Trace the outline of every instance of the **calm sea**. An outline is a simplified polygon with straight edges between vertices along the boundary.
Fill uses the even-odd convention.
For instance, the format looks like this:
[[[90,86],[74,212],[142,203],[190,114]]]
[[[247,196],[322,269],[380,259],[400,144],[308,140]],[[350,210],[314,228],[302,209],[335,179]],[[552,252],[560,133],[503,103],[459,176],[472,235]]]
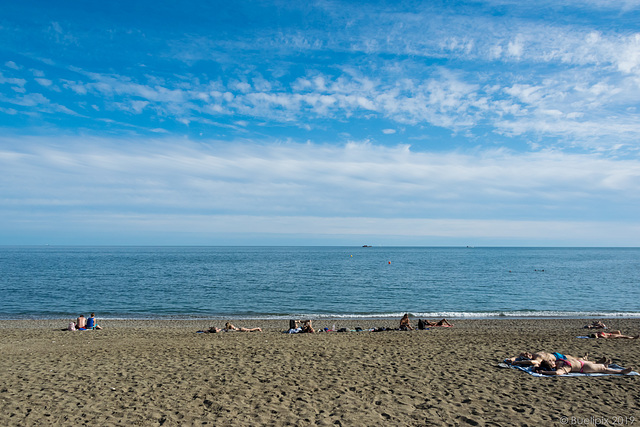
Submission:
[[[588,317],[607,316],[640,317],[640,248],[525,248],[355,247],[0,247],[0,319],[73,317],[94,310],[102,318],[195,318],[386,317],[398,317],[406,311],[420,317],[484,317],[503,316],[526,317]]]

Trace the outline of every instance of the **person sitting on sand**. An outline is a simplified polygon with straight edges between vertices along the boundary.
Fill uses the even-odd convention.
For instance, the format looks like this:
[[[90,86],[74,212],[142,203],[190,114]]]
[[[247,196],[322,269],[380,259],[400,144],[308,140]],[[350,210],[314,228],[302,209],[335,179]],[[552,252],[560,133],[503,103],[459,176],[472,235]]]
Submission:
[[[312,324],[311,320],[305,320],[304,322],[303,320],[303,325],[301,331],[301,333],[315,333],[315,331],[313,327],[312,328]]]
[[[409,330],[413,330],[413,327],[411,327],[409,318],[408,313],[405,313],[403,317],[402,317],[400,321],[400,325],[399,329],[405,331]]]
[[[544,375],[563,375],[571,372],[582,373],[593,373],[616,374],[628,374],[632,372],[632,368],[620,369],[613,369],[605,365],[579,359],[562,359],[555,361],[544,361],[537,372]]]
[[[617,331],[605,332],[600,331],[590,335],[591,338],[607,338],[605,339],[611,338],[632,339],[636,339],[640,338],[640,335],[632,336],[623,335],[620,330],[615,330]]]
[[[87,319],[86,326],[87,329],[103,329],[97,324],[97,320],[95,318],[95,314],[93,313],[91,313],[90,317]]]
[[[437,322],[430,322],[429,320],[425,320],[419,319],[418,324],[418,329],[423,329],[426,327],[452,327],[453,325],[449,322],[448,322],[446,318],[444,318]]]
[[[239,328],[233,325],[229,322],[227,322],[224,328],[228,331],[252,332],[262,332],[261,328],[247,328],[241,327]]]
[[[607,326],[601,321],[593,321],[591,324],[583,326],[585,327],[583,328],[590,329],[607,329]]]
[[[76,320],[76,326],[75,324],[76,329],[86,329],[86,327],[87,319],[81,314]]]

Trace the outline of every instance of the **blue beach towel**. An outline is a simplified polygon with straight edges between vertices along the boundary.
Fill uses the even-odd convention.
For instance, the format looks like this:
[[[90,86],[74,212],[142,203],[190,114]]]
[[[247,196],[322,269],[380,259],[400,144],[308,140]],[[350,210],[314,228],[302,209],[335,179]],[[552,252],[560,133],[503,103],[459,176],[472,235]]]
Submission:
[[[563,377],[576,377],[599,376],[640,376],[638,372],[633,371],[627,375],[617,374],[591,373],[576,373],[572,372],[567,374],[561,375],[545,375],[535,372],[534,367],[532,366],[519,366],[511,365],[505,362],[506,363],[499,363],[498,366],[502,368],[506,368],[517,369],[525,372],[533,376],[540,377],[556,378]],[[622,369],[624,368],[616,364],[612,364],[608,367],[615,369]]]

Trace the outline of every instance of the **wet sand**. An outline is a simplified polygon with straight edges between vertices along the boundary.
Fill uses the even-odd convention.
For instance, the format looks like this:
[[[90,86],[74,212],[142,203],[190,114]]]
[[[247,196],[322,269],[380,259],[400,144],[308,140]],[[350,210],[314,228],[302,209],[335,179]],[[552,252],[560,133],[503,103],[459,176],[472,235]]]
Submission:
[[[199,334],[195,331],[225,324],[221,321],[100,321],[103,331],[63,332],[69,320],[45,321],[0,321],[0,425],[15,426],[68,425],[141,425],[145,426],[204,425],[215,426],[314,425],[372,426],[507,425],[594,425],[605,418],[609,425],[640,425],[640,376],[616,376],[581,378],[537,378],[521,372],[496,366],[504,358],[525,350],[558,352],[579,356],[589,353],[590,359],[607,356],[620,366],[640,368],[640,340],[591,340],[575,338],[588,332],[582,328],[590,320],[570,319],[500,319],[492,320],[453,320],[455,327],[416,331],[326,333],[289,335],[281,332],[287,328],[287,321],[234,321],[235,326],[262,327],[264,332]],[[397,326],[397,321],[373,320],[349,321],[331,320],[313,323],[315,327]],[[603,319],[608,326],[633,336],[640,333],[640,319]]]

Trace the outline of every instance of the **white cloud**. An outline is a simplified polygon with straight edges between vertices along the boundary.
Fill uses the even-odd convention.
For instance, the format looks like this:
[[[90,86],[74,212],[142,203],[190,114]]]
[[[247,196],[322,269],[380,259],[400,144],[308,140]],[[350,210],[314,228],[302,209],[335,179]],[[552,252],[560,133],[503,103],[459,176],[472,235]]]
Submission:
[[[593,221],[535,221],[502,219],[496,220],[399,218],[355,217],[279,216],[209,214],[125,213],[116,215],[80,211],[69,215],[28,213],[20,218],[5,212],[0,218],[10,221],[23,230],[34,225],[55,221],[60,230],[89,235],[98,234],[94,230],[108,229],[118,234],[112,240],[125,242],[129,240],[128,234],[154,236],[171,234],[181,236],[178,244],[190,241],[190,236],[195,233],[200,236],[213,236],[223,234],[232,234],[241,239],[243,235],[268,235],[276,242],[280,239],[286,241],[287,236],[293,236],[325,240],[350,238],[359,244],[364,238],[367,243],[372,239],[383,242],[391,238],[391,242],[428,245],[434,242],[449,242],[455,244],[474,242],[486,242],[510,245],[527,242],[531,245],[543,245],[553,242],[573,246],[577,245],[596,246],[635,246],[640,234],[638,223]]]
[[[20,70],[22,68],[15,63],[16,62],[10,61],[6,61],[4,65],[9,68],[16,70]]]
[[[246,144],[194,144],[178,140],[152,141],[67,141],[67,148],[50,144],[45,140],[4,141],[0,162],[6,176],[23,178],[6,184],[12,195],[2,194],[0,198],[20,204],[30,200],[46,200],[89,208],[125,211],[171,210],[189,212],[232,212],[244,215],[291,215],[407,217],[427,217],[433,219],[451,217],[474,219],[518,215],[526,218],[529,212],[536,212],[555,220],[598,205],[604,200],[622,206],[637,204],[640,200],[635,191],[640,184],[640,165],[635,161],[606,160],[597,156],[572,155],[550,152],[518,154],[501,151],[486,151],[474,154],[413,152],[406,146],[391,148],[355,143],[342,147],[307,144],[284,144],[269,146]]]
[[[622,72],[640,74],[640,33],[637,33],[627,39],[625,45],[620,53],[618,63],[618,67]]]
[[[0,74],[0,84],[6,84],[13,85],[17,87],[23,88],[27,82],[25,79],[19,78],[15,78],[5,77],[1,72]]]
[[[516,40],[509,41],[507,47],[507,51],[508,55],[516,58],[519,59],[523,56],[524,50],[523,42],[518,38],[514,39]]]
[[[49,87],[53,84],[51,80],[42,78],[36,78],[35,81],[39,84],[44,87]]]
[[[446,8],[405,6],[392,11],[341,3],[341,11],[319,8],[336,19],[328,29],[310,23],[303,28],[294,24],[274,30],[271,26],[246,31],[248,36],[222,40],[218,34],[206,31],[169,42],[182,59],[213,61],[225,70],[219,74],[157,73],[147,64],[143,75],[116,70],[112,75],[67,65],[68,78],[44,79],[44,71],[30,69],[39,85],[53,90],[44,93],[60,112],[85,111],[88,104],[102,115],[93,119],[123,124],[119,111],[134,113],[140,121],[122,126],[152,130],[170,123],[199,123],[240,132],[250,132],[258,126],[266,130],[290,126],[302,129],[332,131],[328,121],[337,122],[386,120],[409,129],[408,135],[438,127],[473,140],[493,131],[514,138],[514,145],[533,141],[537,147],[577,147],[597,151],[637,148],[637,111],[633,109],[640,94],[640,34],[593,23],[561,24],[572,20],[541,20],[519,13],[531,6],[507,1],[504,15],[498,19],[488,15],[456,12]],[[34,86],[21,78],[19,65],[7,60],[0,84],[11,85],[1,99],[10,104],[24,106],[24,115],[35,100]],[[50,32],[60,43],[75,43],[71,23],[51,22]],[[587,7],[627,12],[634,7],[606,6],[592,1]],[[319,50],[325,60],[298,67],[297,58],[315,58]],[[269,67],[263,65],[265,57],[284,59],[269,61]],[[242,126],[230,125],[241,115]],[[341,61],[330,62],[338,54]],[[53,81],[65,83],[61,89]],[[51,92],[63,91],[58,98]],[[47,78],[55,71],[47,69]]]
[[[269,81],[261,76],[253,79],[254,85],[243,82],[215,83],[181,80],[179,85],[150,79],[148,84],[132,81],[127,77],[80,72],[91,81],[65,81],[64,87],[80,95],[104,96],[106,105],[113,104],[119,109],[126,105],[137,114],[146,111],[184,123],[237,113],[258,119],[302,124],[312,130],[316,119],[365,118],[369,117],[384,118],[412,126],[429,125],[448,128],[454,131],[471,130],[480,124],[492,124],[505,134],[518,135],[531,132],[556,138],[557,143],[568,142],[572,145],[585,134],[575,122],[578,118],[590,128],[589,140],[583,144],[584,148],[605,148],[613,138],[633,146],[631,135],[626,132],[620,133],[607,124],[612,120],[602,113],[615,104],[627,102],[631,106],[640,94],[640,86],[632,80],[616,80],[611,75],[605,78],[590,75],[590,70],[555,72],[552,77],[537,82],[516,83],[499,90],[499,85],[491,84],[490,75],[482,76],[467,72],[438,68],[424,80],[408,77],[387,82],[385,78],[373,79],[353,70],[338,77],[319,74],[298,78],[287,88],[277,81]],[[629,110],[626,116],[616,118],[620,129],[633,128]],[[537,126],[526,117],[535,117],[541,123]],[[553,123],[549,123],[549,111],[554,111]]]

